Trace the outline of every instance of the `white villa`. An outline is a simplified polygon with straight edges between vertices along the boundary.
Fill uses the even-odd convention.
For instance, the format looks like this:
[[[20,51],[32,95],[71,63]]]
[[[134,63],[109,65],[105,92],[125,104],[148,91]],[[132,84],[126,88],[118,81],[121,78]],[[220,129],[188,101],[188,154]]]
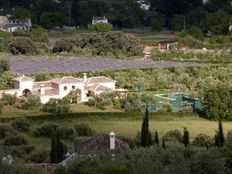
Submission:
[[[9,15],[5,16],[0,16],[0,30],[8,32],[15,32],[19,30],[21,30],[21,31],[30,29],[32,26],[32,24],[31,19],[27,18],[29,19],[21,20],[15,19],[11,19]]]
[[[4,94],[10,94],[19,97],[39,96],[41,100],[41,103],[47,103],[51,98],[60,99],[64,97],[69,94],[72,90],[79,89],[81,90],[81,102],[89,101],[88,100],[90,95],[93,94],[99,94],[103,92],[110,92],[117,91],[121,93],[122,95],[126,95],[127,91],[123,89],[116,89],[115,86],[116,81],[104,76],[99,76],[87,78],[87,74],[85,72],[84,75],[82,79],[73,77],[71,76],[65,76],[61,78],[57,78],[46,81],[35,82],[34,79],[28,77],[23,75],[23,76],[15,78],[13,81],[13,85],[14,89],[6,90],[0,90],[0,97],[1,99]]]

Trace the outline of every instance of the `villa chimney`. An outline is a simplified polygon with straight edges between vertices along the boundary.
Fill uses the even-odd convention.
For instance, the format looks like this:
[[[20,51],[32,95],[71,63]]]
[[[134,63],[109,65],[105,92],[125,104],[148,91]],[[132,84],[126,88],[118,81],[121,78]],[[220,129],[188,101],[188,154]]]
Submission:
[[[40,95],[45,95],[45,87],[42,83],[40,86]]]
[[[110,142],[110,150],[114,150],[115,148],[115,134],[116,133],[112,132],[109,134]]]
[[[83,81],[86,82],[87,82],[87,73],[83,73]]]

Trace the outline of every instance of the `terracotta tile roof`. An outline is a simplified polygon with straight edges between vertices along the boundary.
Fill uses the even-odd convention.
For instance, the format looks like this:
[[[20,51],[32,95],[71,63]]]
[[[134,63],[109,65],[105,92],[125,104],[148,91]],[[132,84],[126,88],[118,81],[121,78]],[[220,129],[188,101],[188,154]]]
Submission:
[[[51,82],[49,81],[42,81],[38,82],[34,82],[33,87],[33,89],[38,88],[40,88],[40,85],[44,85],[45,88],[51,87]]]
[[[61,84],[76,83],[82,82],[82,80],[71,76],[64,76],[66,77],[52,79],[51,81],[52,83]]]
[[[18,82],[27,81],[33,81],[35,80],[31,78],[23,75],[23,76],[15,78],[14,81],[20,81]]]
[[[87,86],[85,90],[94,92],[101,91],[111,91],[114,89],[109,88],[99,84],[93,84],[95,85]]]
[[[98,135],[89,140],[83,142],[77,145],[75,148],[76,151],[82,153],[93,153],[105,151],[109,151],[110,149],[110,138],[108,134],[102,134]],[[129,145],[125,142],[116,138],[115,139],[115,150],[113,151],[120,151],[118,150],[125,151],[130,151],[131,149]]]
[[[87,79],[87,84],[94,84],[103,83],[112,82],[116,82],[116,81],[104,76],[99,76],[95,77],[91,77]]]
[[[50,96],[59,95],[59,91],[57,89],[53,88],[45,88],[45,92],[44,96]],[[32,94],[36,96],[40,96],[40,90],[38,89],[34,89],[33,91],[32,89]]]

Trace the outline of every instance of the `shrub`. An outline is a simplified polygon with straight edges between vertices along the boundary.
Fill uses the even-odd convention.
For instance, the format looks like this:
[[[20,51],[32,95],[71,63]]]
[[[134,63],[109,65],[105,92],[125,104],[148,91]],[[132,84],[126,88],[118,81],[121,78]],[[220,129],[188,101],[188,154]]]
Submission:
[[[6,71],[9,71],[11,66],[11,64],[9,60],[7,59],[0,59],[0,73],[2,73]]]
[[[197,39],[202,40],[204,39],[204,35],[202,31],[200,31],[202,30],[197,27],[193,26],[192,27],[188,29],[187,34],[188,34],[193,37]]]
[[[159,109],[158,107],[158,112],[172,112],[173,110],[171,103],[167,102],[163,103],[163,104]]]
[[[31,32],[30,36],[33,41],[36,42],[43,42],[47,43],[48,41],[48,37],[46,32],[43,28],[39,27],[35,28],[34,27],[31,31]]]
[[[58,134],[60,135],[61,139],[69,140],[73,140],[74,136],[74,130],[71,128],[67,128],[61,127],[63,128],[58,128]]]
[[[110,24],[102,23],[98,23],[96,24],[91,26],[90,29],[92,31],[103,32],[107,32],[112,30],[113,28],[114,27]]]
[[[25,155],[29,154],[33,151],[35,150],[35,146],[28,145],[24,145],[24,146],[15,147],[12,152],[12,155],[19,157],[21,157]]]
[[[36,54],[37,52],[35,44],[29,39],[28,38],[24,38],[20,37],[22,38],[16,38],[12,41],[11,42],[9,45],[11,53],[15,55],[16,54]]]
[[[48,161],[49,156],[49,152],[45,150],[41,150],[39,151],[35,151],[31,153],[27,160],[34,163],[43,163]]]
[[[4,124],[0,124],[0,140],[1,138],[5,138],[5,137],[13,132],[13,129],[9,126]]]
[[[57,125],[52,123],[44,123],[46,124],[43,124],[39,127],[38,127],[33,131],[33,135],[36,137],[51,137],[53,133],[53,132],[57,127]]]
[[[2,100],[5,106],[6,105],[15,105],[17,98],[15,95],[8,94],[4,94]]]
[[[49,74],[44,72],[42,73],[36,74],[35,77],[35,81],[45,81],[49,79]]]
[[[4,138],[4,140],[3,145],[8,146],[14,146],[27,145],[28,143],[27,141],[23,136],[19,135],[11,135],[9,136]]]
[[[29,96],[31,97],[22,99],[19,107],[23,109],[34,109],[40,107],[41,105],[40,97],[38,96]]]
[[[80,136],[92,136],[96,134],[95,131],[94,131],[88,126],[84,124],[78,124],[80,125],[75,125],[75,130],[77,135]]]
[[[4,38],[1,38],[0,36],[0,52],[4,50]]]
[[[210,136],[203,134],[198,134],[195,138],[192,143],[194,146],[205,147],[210,147],[212,144],[213,143],[211,138],[210,137]]]
[[[53,53],[57,53],[58,51],[58,53],[63,52],[70,52],[73,48],[73,43],[68,40],[61,40],[56,42],[54,47],[53,48]]]
[[[1,114],[4,106],[3,102],[0,100],[0,114]]]
[[[165,23],[165,19],[162,17],[160,17],[156,16],[152,23],[152,31],[162,31],[164,29]]]
[[[44,105],[42,109],[43,109],[43,111],[56,114],[69,113],[70,109],[70,103],[67,102],[67,101],[59,99],[50,99],[49,102],[48,102]]]
[[[226,140],[226,146],[228,146],[232,147],[232,130],[230,130],[227,135]]]
[[[163,137],[163,138],[165,141],[166,142],[177,143],[182,141],[182,135],[180,131],[178,130],[171,130],[167,132]]]
[[[28,119],[22,118],[21,119],[17,119],[12,121],[11,124],[12,127],[16,130],[20,132],[28,132],[30,129],[30,123]]]

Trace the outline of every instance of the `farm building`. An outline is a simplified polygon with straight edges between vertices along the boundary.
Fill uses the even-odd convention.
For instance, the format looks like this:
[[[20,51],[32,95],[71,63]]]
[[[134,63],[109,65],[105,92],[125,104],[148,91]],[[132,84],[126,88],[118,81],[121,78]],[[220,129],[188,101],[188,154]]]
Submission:
[[[0,30],[8,32],[12,32],[28,30],[29,29],[32,27],[31,19],[28,19],[30,18],[23,20],[13,19],[12,20],[10,16],[0,16]]]
[[[92,77],[88,78],[85,72],[82,79],[69,76],[64,76],[66,77],[52,79],[48,81],[36,82],[33,79],[23,75],[23,76],[14,79],[13,82],[14,89],[8,90],[0,90],[0,98],[5,94],[9,94],[14,95],[18,97],[22,97],[39,96],[41,100],[41,103],[48,103],[49,99],[54,98],[58,99],[66,96],[72,91],[78,89],[80,90],[80,102],[84,102],[88,100],[91,95],[92,94],[96,95],[100,94],[104,92],[112,92],[117,91],[120,93],[125,94],[127,90],[117,89],[116,90],[115,85],[116,81],[104,76]]]
[[[95,15],[92,19],[92,25],[98,24],[99,23],[103,23],[108,24],[108,20],[105,16],[101,17],[95,17]]]

